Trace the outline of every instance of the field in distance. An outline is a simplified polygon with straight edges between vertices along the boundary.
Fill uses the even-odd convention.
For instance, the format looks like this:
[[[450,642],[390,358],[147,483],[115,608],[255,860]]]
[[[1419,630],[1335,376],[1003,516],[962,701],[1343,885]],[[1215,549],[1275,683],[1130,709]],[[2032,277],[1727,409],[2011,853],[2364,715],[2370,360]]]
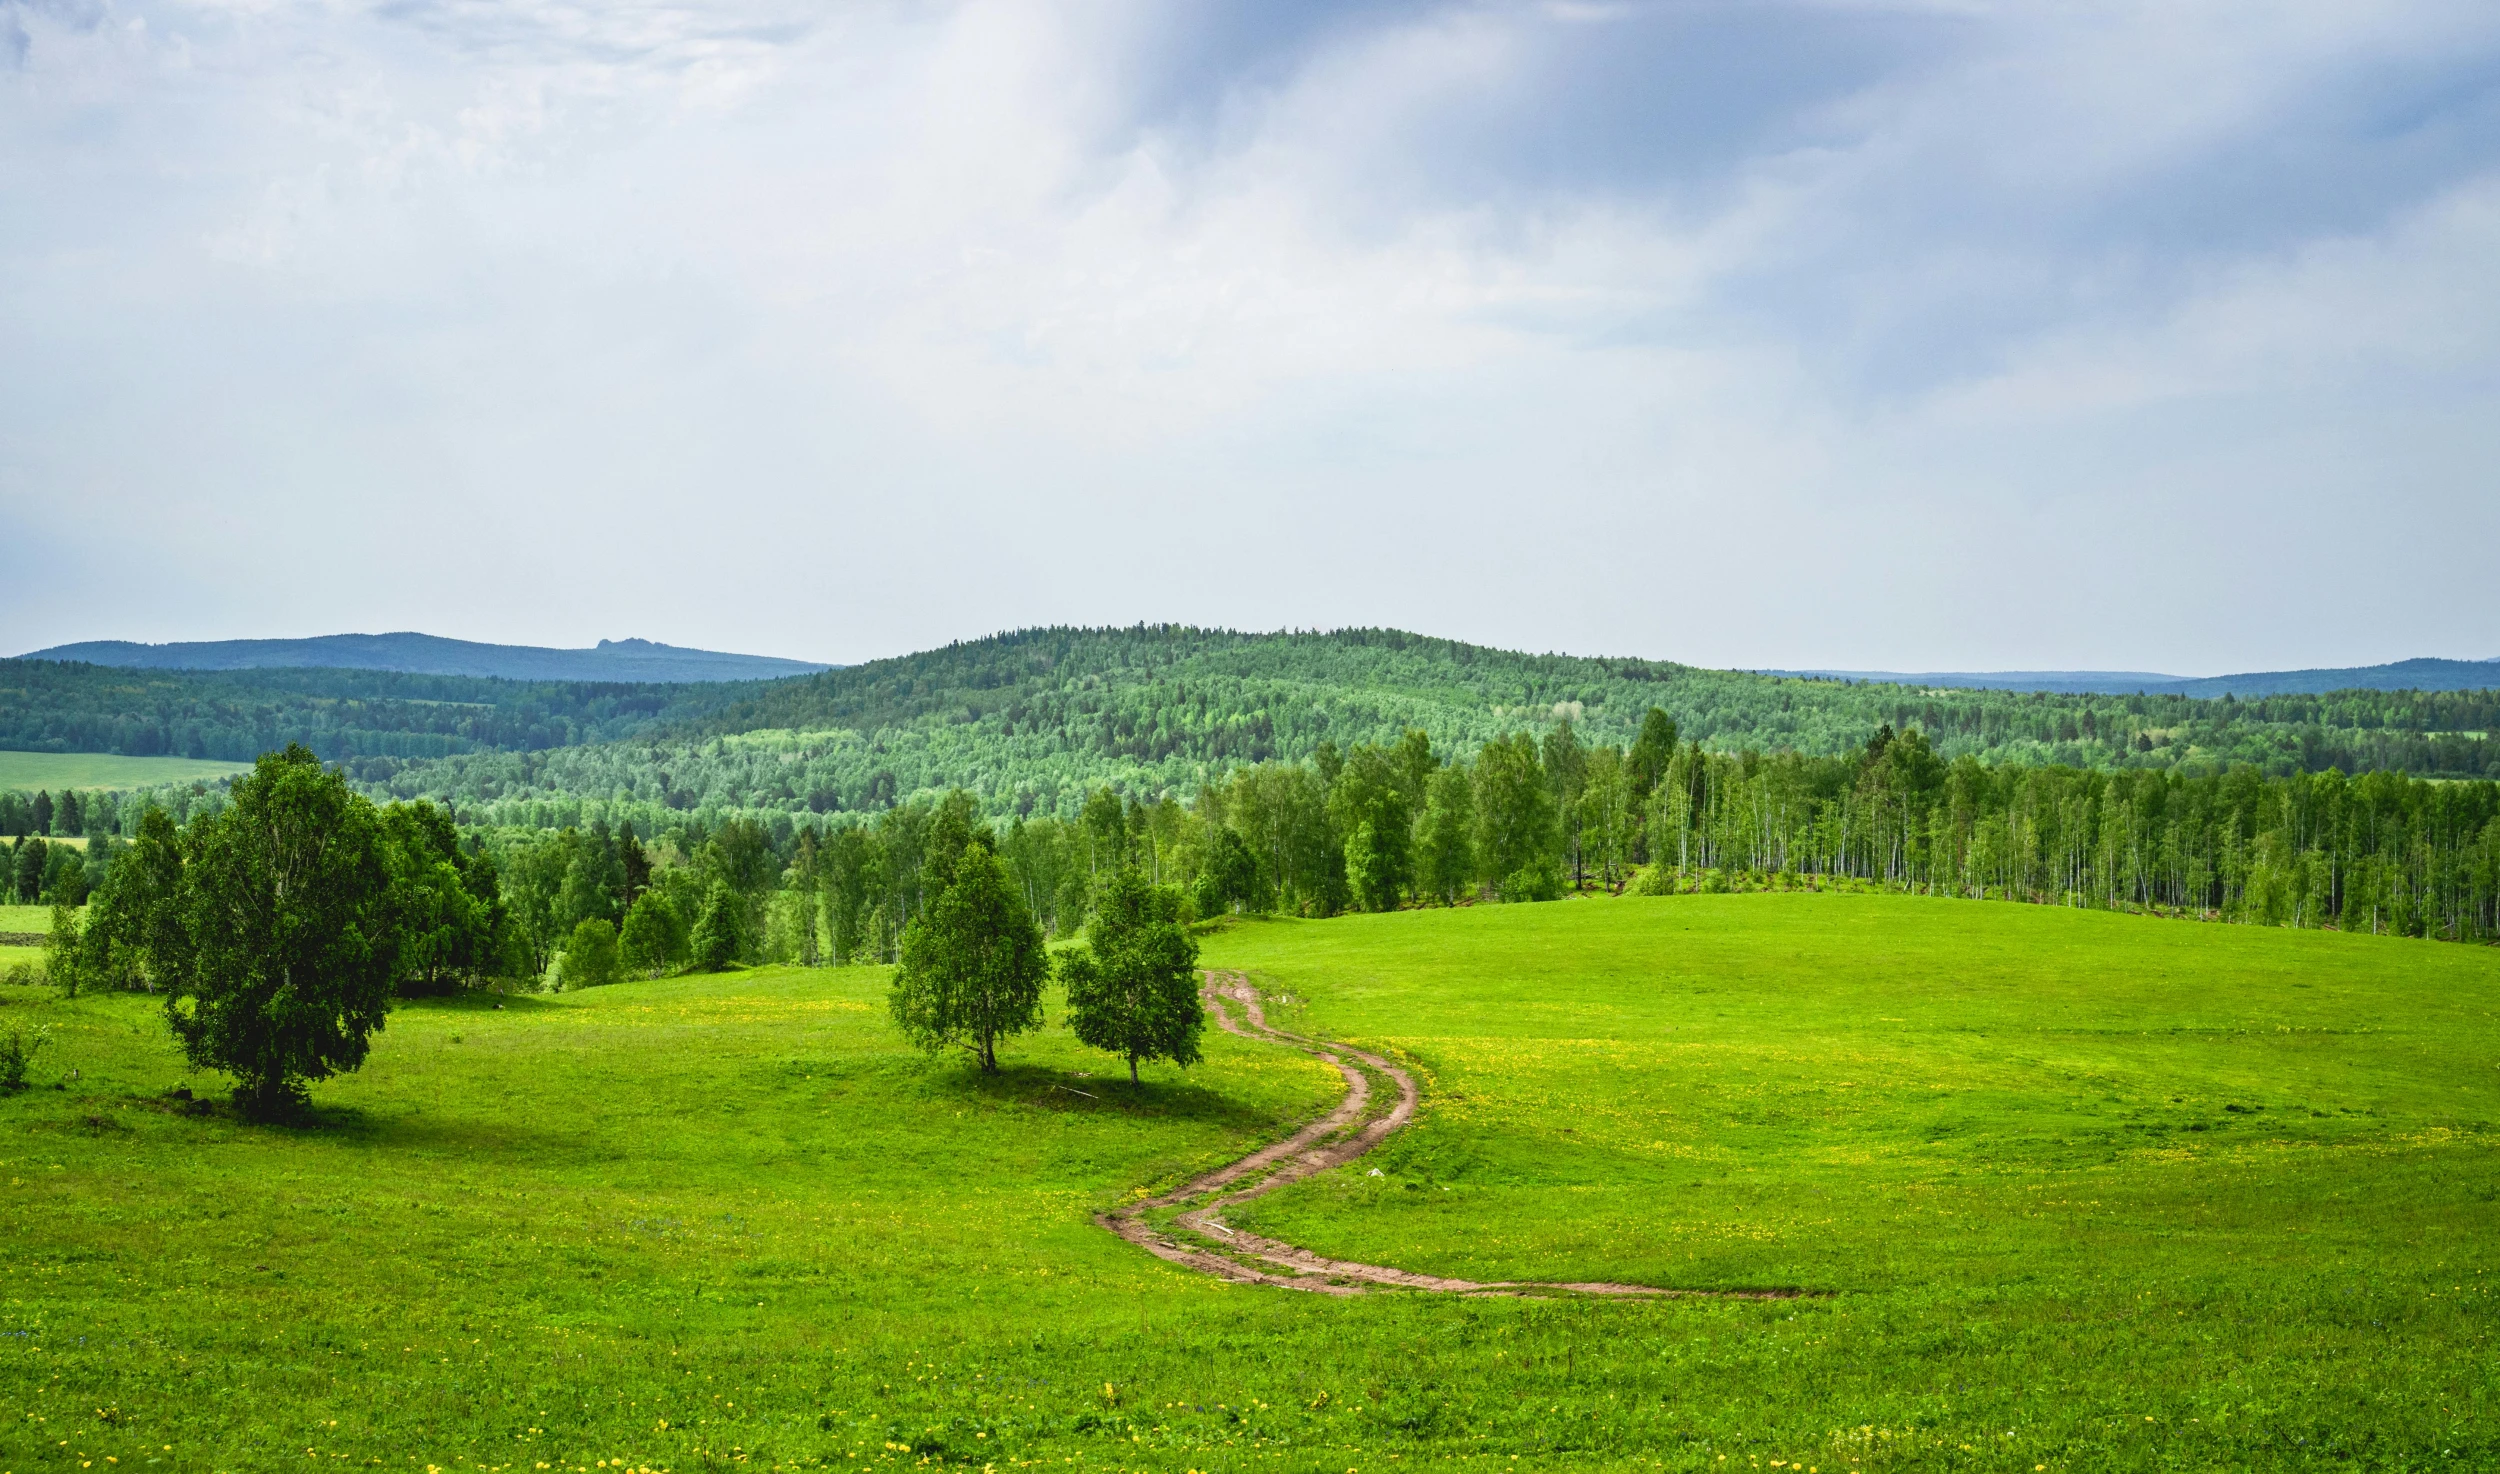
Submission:
[[[251,768],[251,763],[170,757],[145,757],[87,753],[46,753],[0,750],[0,790],[48,791],[105,789],[122,790],[154,785],[216,779]]]
[[[0,905],[0,933],[35,933],[48,932],[51,922],[52,908],[41,905],[13,905]],[[77,913],[82,919],[86,913],[83,907]]]
[[[2493,1046],[2500,954],[2484,949],[1909,898],[1791,895],[1596,901],[1233,926],[1207,939],[1208,964],[1243,968],[1285,997],[1272,1017],[1404,1054],[1424,1076],[1423,1116],[1369,1160],[1231,1214],[1328,1254],[1479,1277],[1607,1278],[1695,1289],[1803,1288],[1801,1299],[1612,1302],[1379,1295],[1345,1299],[1228,1285],[1160,1263],[1092,1226],[1092,1213],[1230,1158],[1335,1102],[1335,1074],[1301,1055],[1211,1032],[1200,1068],[1152,1068],[1140,1093],[1059,1030],[1013,1043],[1000,1081],[906,1052],[882,1016],[883,971],[768,969],[531,999],[414,1004],[396,1013],[362,1074],[316,1087],[317,1126],[261,1129],[166,1098],[186,1077],[148,998],[0,989],[0,1029],[54,1025],[31,1092],[0,1100],[0,1225],[12,1263],[0,1326],[0,1467],[268,1468],[295,1459],[411,1468],[996,1467],[1207,1470],[2320,1467],[2492,1464]]]

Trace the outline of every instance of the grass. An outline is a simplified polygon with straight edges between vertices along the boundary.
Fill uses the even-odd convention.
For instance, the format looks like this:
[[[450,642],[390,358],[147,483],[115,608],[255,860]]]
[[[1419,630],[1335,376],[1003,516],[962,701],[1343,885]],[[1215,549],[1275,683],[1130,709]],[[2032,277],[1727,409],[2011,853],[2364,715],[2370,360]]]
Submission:
[[[881,1016],[881,972],[765,970],[509,1002],[463,999],[400,1009],[362,1073],[318,1086],[312,1124],[253,1127],[166,1096],[185,1076],[148,999],[0,988],[0,1030],[51,1023],[34,1090],[0,1102],[0,1472],[44,1469],[917,1467],[1223,1469],[2410,1467],[2490,1465],[2493,1000],[2500,958],[2490,950],[1885,897],[1743,896],[1592,902],[1235,927],[1208,940],[1209,964],[1244,967],[1299,1000],[1301,1021],[1401,1051],[1425,1071],[1425,1114],[1380,1157],[1386,1176],[1318,1178],[1237,1214],[1317,1248],[1419,1268],[1829,1291],[1809,1300],[1634,1303],[1313,1296],[1227,1286],[1163,1266],[1090,1225],[1091,1212],[1229,1157],[1334,1102],[1334,1075],[1307,1059],[1211,1033],[1205,1065],[1129,1091],[1114,1062],[1055,1033],[1014,1043],[999,1081],[903,1052]]]
[[[0,751],[0,790],[48,791],[105,789],[120,790],[163,784],[217,779],[251,768],[252,763],[170,757],[147,757],[106,754]]]
[[[51,907],[42,905],[0,905],[0,932],[28,934],[48,934],[51,926]]]

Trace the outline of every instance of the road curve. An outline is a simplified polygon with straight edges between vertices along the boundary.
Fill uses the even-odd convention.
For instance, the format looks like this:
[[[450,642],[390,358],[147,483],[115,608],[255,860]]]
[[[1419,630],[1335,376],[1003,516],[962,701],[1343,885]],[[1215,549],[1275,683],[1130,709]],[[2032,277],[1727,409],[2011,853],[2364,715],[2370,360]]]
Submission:
[[[1565,1295],[1632,1297],[1792,1298],[1796,1290],[1699,1291],[1605,1282],[1471,1281],[1329,1258],[1281,1241],[1230,1227],[1221,1216],[1224,1209],[1361,1157],[1413,1119],[1419,1094],[1411,1074],[1386,1058],[1339,1042],[1316,1040],[1275,1028],[1266,1021],[1255,990],[1241,973],[1207,972],[1201,994],[1219,1026],[1235,1035],[1296,1049],[1333,1064],[1346,1080],[1347,1094],[1333,1111],[1290,1136],[1166,1192],[1096,1215],[1098,1224],[1161,1259],[1231,1281],[1339,1295],[1387,1289],[1488,1296]],[[1393,1086],[1397,1097],[1384,1112],[1373,1110],[1374,1078]],[[1148,1216],[1175,1206],[1182,1210],[1159,1222]]]

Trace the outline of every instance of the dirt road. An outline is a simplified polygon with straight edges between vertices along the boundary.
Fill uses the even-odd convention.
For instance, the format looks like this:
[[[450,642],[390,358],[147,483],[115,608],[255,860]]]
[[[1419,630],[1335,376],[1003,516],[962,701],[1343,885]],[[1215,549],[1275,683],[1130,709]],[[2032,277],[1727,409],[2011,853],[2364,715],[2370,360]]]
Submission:
[[[1396,1289],[1469,1295],[1722,1296],[1789,1298],[1797,1291],[1714,1292],[1601,1282],[1471,1281],[1323,1257],[1306,1249],[1234,1228],[1224,1222],[1221,1211],[1296,1181],[1357,1160],[1414,1118],[1418,1091],[1410,1073],[1381,1056],[1340,1043],[1315,1040],[1269,1026],[1252,985],[1240,973],[1206,973],[1201,993],[1220,1027],[1238,1036],[1297,1049],[1334,1064],[1346,1080],[1347,1094],[1335,1110],[1289,1137],[1163,1193],[1096,1216],[1102,1226],[1167,1261],[1230,1280],[1341,1295]],[[1394,1089],[1395,1099],[1382,1110],[1374,1098],[1376,1080]]]

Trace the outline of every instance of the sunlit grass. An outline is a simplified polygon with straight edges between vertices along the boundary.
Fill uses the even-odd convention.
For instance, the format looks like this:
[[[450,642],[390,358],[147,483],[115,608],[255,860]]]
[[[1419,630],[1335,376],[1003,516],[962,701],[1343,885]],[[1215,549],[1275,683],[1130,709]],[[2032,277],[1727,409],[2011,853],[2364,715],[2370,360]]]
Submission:
[[[906,1052],[882,1017],[882,972],[769,970],[532,999],[415,1005],[397,1012],[363,1073],[315,1087],[321,1119],[302,1129],[253,1128],[166,1097],[186,1076],[149,999],[0,989],[0,1026],[54,1024],[33,1092],[0,1101],[0,1469],[538,1468],[990,1467],[1177,1469],[2319,1467],[2491,1462],[2489,1261],[2493,953],[2471,949],[1890,898],[1728,897],[1552,905],[1240,927],[1209,939],[1208,955],[1310,1000],[1301,1021],[1399,1048],[1426,1069],[1425,1117],[1380,1158],[1388,1175],[1316,1180],[1245,1211],[1314,1248],[1430,1270],[1830,1290],[1808,1301],[1638,1304],[1319,1296],[1225,1286],[1153,1261],[1091,1225],[1092,1211],[1232,1156],[1334,1102],[1334,1073],[1301,1057],[1211,1033],[1207,1065],[1129,1093],[1116,1063],[1055,1033],[1015,1044],[1002,1081]]]

